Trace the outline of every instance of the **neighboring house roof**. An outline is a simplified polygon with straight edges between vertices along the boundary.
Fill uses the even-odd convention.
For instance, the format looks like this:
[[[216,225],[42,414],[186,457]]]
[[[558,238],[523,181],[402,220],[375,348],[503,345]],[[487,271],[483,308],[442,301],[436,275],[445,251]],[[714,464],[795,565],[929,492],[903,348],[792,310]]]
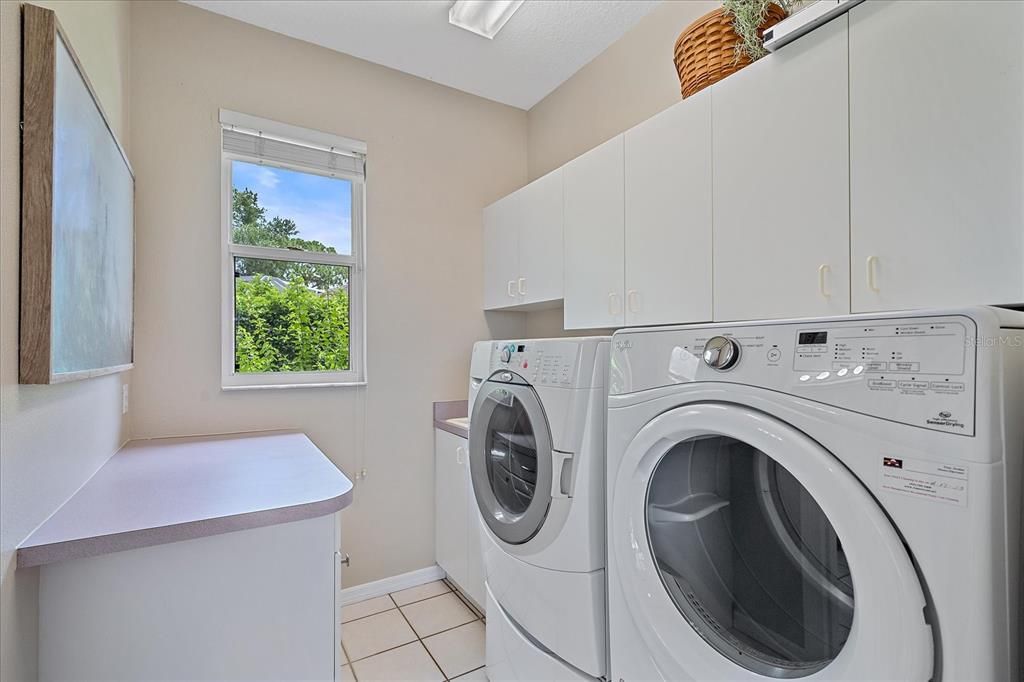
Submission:
[[[284,291],[288,285],[288,281],[276,276],[258,275],[240,275],[242,276],[235,276],[242,281],[251,281],[257,278],[263,279],[267,281],[279,291]]]
[[[266,280],[277,290],[282,292],[285,291],[289,283],[288,280],[279,277],[259,274],[255,275],[236,275],[236,278],[246,282],[259,278]],[[310,290],[318,294],[323,295],[329,292],[322,289],[307,284],[306,287]],[[347,283],[339,288],[347,290],[348,286]]]

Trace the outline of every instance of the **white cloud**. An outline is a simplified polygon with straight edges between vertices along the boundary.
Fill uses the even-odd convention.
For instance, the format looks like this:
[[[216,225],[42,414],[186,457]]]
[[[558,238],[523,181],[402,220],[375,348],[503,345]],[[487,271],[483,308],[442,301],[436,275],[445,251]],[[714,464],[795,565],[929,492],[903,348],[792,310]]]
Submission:
[[[273,169],[263,166],[261,166],[256,172],[255,177],[255,181],[262,187],[266,189],[273,189],[280,183],[280,179],[277,174]]]

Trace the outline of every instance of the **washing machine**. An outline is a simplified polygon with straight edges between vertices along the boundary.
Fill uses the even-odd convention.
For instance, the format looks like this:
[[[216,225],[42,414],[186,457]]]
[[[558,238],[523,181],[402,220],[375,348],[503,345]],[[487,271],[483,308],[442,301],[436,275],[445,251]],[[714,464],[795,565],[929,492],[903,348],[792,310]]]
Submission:
[[[606,672],[605,503],[605,423],[609,337],[480,342],[474,346],[471,365],[469,458],[472,486],[480,513],[487,596],[487,668],[489,680],[574,680],[598,678]]]
[[[612,337],[608,421],[610,679],[631,682],[646,680],[763,680],[767,678],[820,680],[985,681],[1020,680],[1022,461],[1024,457],[1024,312],[980,306],[971,309],[621,331]]]

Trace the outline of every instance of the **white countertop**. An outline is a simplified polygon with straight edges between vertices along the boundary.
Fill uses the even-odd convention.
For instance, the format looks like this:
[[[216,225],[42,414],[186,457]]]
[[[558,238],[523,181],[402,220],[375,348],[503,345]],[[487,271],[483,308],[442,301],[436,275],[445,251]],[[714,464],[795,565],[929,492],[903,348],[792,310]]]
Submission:
[[[76,493],[18,548],[18,567],[31,566],[299,520],[333,513],[351,504],[353,484],[303,433],[273,432],[222,436],[129,441]]]

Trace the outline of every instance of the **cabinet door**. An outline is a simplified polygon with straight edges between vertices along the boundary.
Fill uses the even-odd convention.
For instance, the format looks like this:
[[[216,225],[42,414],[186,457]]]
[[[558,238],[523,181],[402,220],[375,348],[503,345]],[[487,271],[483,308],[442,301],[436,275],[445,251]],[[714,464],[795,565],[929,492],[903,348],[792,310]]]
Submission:
[[[850,12],[851,222],[852,307],[855,312],[1024,300],[1024,67],[1024,2],[865,2]]]
[[[713,137],[714,319],[729,320],[828,315],[849,313],[849,180],[847,19],[844,15],[712,86]]]
[[[624,324],[624,197],[623,136],[619,135],[563,166],[565,251],[564,258],[564,327],[568,329],[620,327]]]
[[[467,564],[467,525],[466,512],[468,478],[466,464],[466,439],[439,429],[435,430],[435,557],[438,564],[452,579],[461,584],[466,578]]]
[[[706,321],[712,316],[712,278],[711,89],[705,89],[625,133],[625,279],[626,325],[642,325]]]
[[[518,207],[519,203],[513,194],[484,209],[483,216],[483,250],[484,308],[489,310],[509,307],[519,305],[520,297],[516,288],[519,275]]]
[[[532,182],[517,193],[521,200],[519,234],[519,279],[517,286],[524,304],[533,304],[560,300],[563,296],[563,191],[562,170],[558,169]]]
[[[467,567],[465,584],[460,585],[465,593],[482,609],[486,607],[485,574],[481,540],[482,522],[475,497],[472,491],[471,481],[468,477],[468,458],[467,461],[467,484],[468,488],[467,511]]]

